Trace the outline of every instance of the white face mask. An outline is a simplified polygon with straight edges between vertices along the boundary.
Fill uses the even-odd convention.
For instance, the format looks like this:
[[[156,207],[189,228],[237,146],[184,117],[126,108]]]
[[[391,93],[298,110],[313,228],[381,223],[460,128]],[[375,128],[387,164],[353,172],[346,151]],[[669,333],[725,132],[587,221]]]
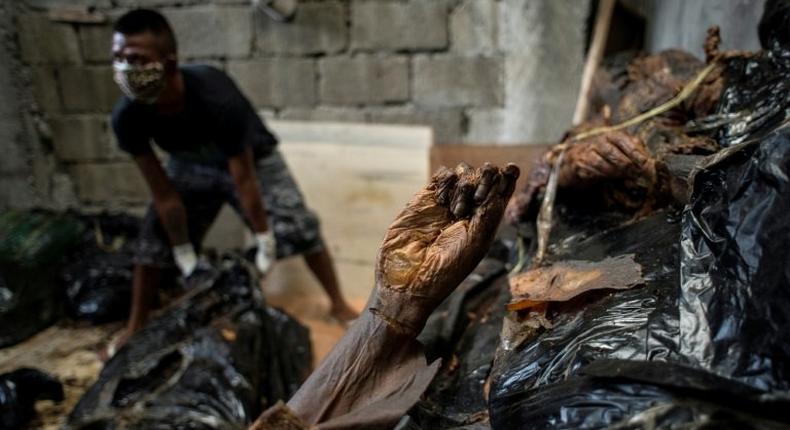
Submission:
[[[124,62],[116,61],[113,63],[114,75],[114,80],[118,85],[124,94],[133,100],[148,104],[155,103],[165,86],[165,72],[163,64],[159,62],[154,62],[143,65],[135,65]]]

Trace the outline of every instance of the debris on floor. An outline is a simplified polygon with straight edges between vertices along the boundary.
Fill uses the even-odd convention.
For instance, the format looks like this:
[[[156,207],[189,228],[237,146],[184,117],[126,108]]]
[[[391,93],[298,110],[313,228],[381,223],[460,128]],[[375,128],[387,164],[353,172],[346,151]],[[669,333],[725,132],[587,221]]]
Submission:
[[[225,257],[212,269],[195,276],[193,290],[134,335],[104,366],[95,384],[89,388],[69,416],[65,429],[130,428],[148,428],[164,426],[199,428],[236,428],[248,425],[263,409],[291,396],[309,373],[312,356],[307,330],[286,314],[265,304],[255,278],[244,261],[236,257]]]

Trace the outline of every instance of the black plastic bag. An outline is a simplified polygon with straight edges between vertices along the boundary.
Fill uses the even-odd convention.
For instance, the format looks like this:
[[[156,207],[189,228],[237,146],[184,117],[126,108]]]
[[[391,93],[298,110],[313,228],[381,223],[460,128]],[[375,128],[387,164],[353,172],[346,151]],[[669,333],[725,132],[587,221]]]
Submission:
[[[790,318],[787,311],[790,307],[790,254],[788,248],[790,231],[790,128],[784,126],[755,143],[732,148],[696,174],[691,201],[683,216],[682,255],[682,298],[680,308],[680,352],[698,366],[763,390],[790,390]]]
[[[788,399],[764,399],[761,392],[743,384],[713,375],[705,371],[672,363],[653,361],[598,360],[588,365],[577,374],[563,381],[529,390],[515,392],[504,398],[498,399],[498,414],[495,421],[495,428],[566,429],[593,429],[597,428],[628,429],[675,428],[736,429],[787,429],[786,409],[790,406]]]
[[[492,366],[499,339],[506,304],[509,299],[508,286],[505,265],[502,261],[490,257],[483,260],[476,268],[430,317],[418,340],[425,345],[427,360],[442,359],[442,366],[429,387],[409,414],[413,421],[412,425],[421,428],[447,428],[473,425],[487,420],[487,402],[484,396],[484,388]]]
[[[70,318],[89,321],[95,324],[126,319],[128,316],[131,291],[133,265],[132,261],[133,253],[131,244],[138,234],[140,220],[136,217],[123,214],[102,214],[93,216],[83,216],[82,220],[86,227],[78,249],[70,255],[61,274],[61,278],[65,291],[65,311]]]
[[[61,315],[61,297],[57,275],[65,256],[75,248],[84,229],[83,223],[71,215],[40,211],[22,211],[12,210],[0,213],[0,348],[15,344],[29,337],[50,325]]]
[[[575,427],[579,422],[568,417],[569,421],[555,420],[553,415],[545,413],[546,421],[528,411],[545,401],[547,409],[558,406],[550,393],[557,393],[554,387],[573,378],[590,363],[605,359],[643,360],[647,361],[677,359],[677,292],[679,223],[664,212],[643,220],[579,239],[567,238],[559,248],[558,260],[563,258],[599,261],[605,257],[633,253],[637,262],[641,265],[646,285],[616,292],[602,290],[585,293],[567,302],[554,303],[549,310],[552,326],[497,358],[492,376],[490,400],[490,419],[493,428],[509,428],[516,423],[532,428]],[[585,398],[595,405],[596,394],[592,392]],[[610,421],[602,421],[589,427],[601,427]]]
[[[711,132],[721,147],[729,147],[765,135],[773,130],[790,116],[790,50],[778,43],[772,43],[767,49],[751,56],[735,56],[725,60],[725,88],[722,93],[716,114],[691,121],[686,127],[689,132]]]
[[[84,395],[69,417],[66,429],[103,429],[126,428],[133,429],[180,428],[205,429],[246,428],[264,408],[291,396],[309,372],[312,357],[308,330],[283,313],[267,307],[258,288],[245,263],[234,258],[224,260],[219,271],[213,270],[195,275],[191,280],[197,288],[132,337],[105,366],[96,382]]]
[[[9,430],[20,429],[34,417],[35,413],[34,405],[39,400],[63,401],[64,395],[62,385],[58,380],[36,369],[22,368],[11,372],[0,375],[0,429]]]

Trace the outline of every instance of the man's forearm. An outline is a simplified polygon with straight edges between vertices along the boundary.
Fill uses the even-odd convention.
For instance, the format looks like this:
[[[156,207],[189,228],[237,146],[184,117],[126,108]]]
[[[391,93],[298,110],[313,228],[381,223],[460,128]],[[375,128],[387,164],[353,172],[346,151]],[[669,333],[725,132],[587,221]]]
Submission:
[[[155,207],[161,223],[170,241],[171,246],[181,245],[189,242],[186,211],[181,202],[170,202],[163,204],[156,204]]]
[[[258,185],[254,178],[252,178],[242,182],[239,186],[240,202],[243,210],[250,223],[253,230],[257,233],[261,233],[268,230],[267,218],[265,208],[261,198]]]
[[[241,207],[247,219],[255,233],[262,233],[268,230],[266,213],[259,187],[258,179],[255,173],[252,150],[248,147],[245,151],[236,156],[232,157],[228,160],[229,169],[236,185]]]

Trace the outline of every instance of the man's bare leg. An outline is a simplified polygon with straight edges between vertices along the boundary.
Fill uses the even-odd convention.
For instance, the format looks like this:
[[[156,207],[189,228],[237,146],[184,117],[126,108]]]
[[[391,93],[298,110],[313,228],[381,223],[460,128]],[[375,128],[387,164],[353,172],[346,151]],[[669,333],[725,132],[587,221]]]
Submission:
[[[105,359],[109,359],[112,352],[116,351],[127,342],[132,335],[143,327],[147,320],[148,315],[153,307],[156,293],[161,277],[161,269],[136,264],[133,270],[132,297],[130,313],[126,328],[124,331],[110,347],[113,351],[105,351],[106,356]]]
[[[343,322],[353,320],[360,315],[350,307],[342,295],[339,287],[335,270],[331,257],[327,249],[324,248],[320,251],[304,255],[305,262],[316,277],[330,298],[331,304],[330,314],[335,318]]]

